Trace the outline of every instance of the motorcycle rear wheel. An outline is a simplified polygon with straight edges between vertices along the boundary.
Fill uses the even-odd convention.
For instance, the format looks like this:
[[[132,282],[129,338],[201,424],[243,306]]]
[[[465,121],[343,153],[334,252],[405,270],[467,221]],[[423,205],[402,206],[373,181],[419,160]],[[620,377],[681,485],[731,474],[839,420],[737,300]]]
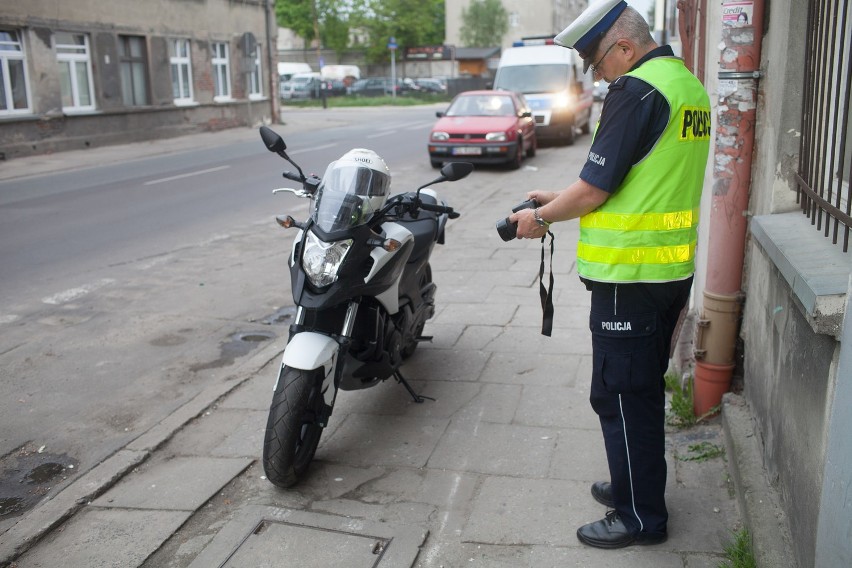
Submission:
[[[320,391],[322,376],[320,370],[308,370],[292,369],[283,365],[280,372],[277,386],[272,399],[265,435],[263,451],[263,465],[267,479],[275,485],[284,488],[292,486],[303,478],[316,451],[323,429],[317,422],[323,403],[323,397]]]

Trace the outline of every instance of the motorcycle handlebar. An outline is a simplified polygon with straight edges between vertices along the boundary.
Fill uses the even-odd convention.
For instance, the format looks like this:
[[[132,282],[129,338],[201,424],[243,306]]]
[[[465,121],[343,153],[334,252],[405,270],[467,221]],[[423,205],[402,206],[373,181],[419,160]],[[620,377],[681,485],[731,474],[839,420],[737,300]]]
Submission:
[[[419,205],[420,208],[424,210],[440,213],[446,213],[452,218],[456,218],[460,215],[454,211],[452,207],[439,205],[435,205],[421,202]]]

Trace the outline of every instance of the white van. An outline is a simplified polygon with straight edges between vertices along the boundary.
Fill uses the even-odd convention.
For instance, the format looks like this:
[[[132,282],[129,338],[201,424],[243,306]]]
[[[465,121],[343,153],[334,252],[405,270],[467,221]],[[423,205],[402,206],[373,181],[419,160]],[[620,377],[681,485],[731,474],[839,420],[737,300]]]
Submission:
[[[354,65],[326,65],[321,68],[321,75],[323,79],[332,80],[338,80],[342,81],[347,79],[352,82],[361,78],[360,70],[358,66]]]
[[[593,88],[591,76],[582,73],[582,61],[574,50],[562,47],[538,39],[520,42],[503,51],[492,88],[519,92],[523,94],[532,110],[536,125],[536,134],[539,140],[553,139],[569,145],[574,143],[575,129],[580,129],[582,133],[589,133],[593,100]]]
[[[278,62],[277,67],[280,83],[291,79],[293,75],[300,73],[310,73],[312,70],[309,64],[305,63],[283,62]]]

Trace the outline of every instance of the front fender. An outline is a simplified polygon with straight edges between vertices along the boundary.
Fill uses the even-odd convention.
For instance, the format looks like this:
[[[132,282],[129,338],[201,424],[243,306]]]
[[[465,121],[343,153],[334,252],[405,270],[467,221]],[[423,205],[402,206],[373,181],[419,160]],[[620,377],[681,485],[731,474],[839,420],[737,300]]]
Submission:
[[[291,368],[306,370],[311,370],[326,366],[326,374],[333,366],[334,358],[339,349],[339,344],[334,340],[326,335],[313,332],[300,332],[291,338],[285,349],[283,357],[283,364]]]

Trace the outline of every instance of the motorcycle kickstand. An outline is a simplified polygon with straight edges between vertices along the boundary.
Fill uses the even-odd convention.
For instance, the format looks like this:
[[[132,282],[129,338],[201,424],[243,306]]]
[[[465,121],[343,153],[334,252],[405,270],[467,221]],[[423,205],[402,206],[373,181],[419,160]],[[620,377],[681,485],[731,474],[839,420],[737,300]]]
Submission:
[[[415,403],[423,403],[426,399],[430,400],[435,401],[436,399],[426,396],[417,394],[413,389],[409,383],[404,377],[399,370],[396,370],[393,375],[397,382],[403,385],[412,397]]]

